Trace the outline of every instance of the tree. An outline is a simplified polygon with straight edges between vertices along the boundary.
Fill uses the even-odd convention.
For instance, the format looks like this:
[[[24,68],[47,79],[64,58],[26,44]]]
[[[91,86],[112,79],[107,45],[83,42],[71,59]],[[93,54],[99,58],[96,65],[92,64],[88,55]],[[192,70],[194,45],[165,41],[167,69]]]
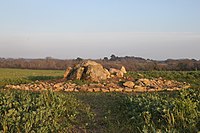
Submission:
[[[83,59],[79,57],[78,58],[77,56],[76,61],[82,61]]]
[[[104,60],[108,61],[108,57],[104,57]]]
[[[116,57],[113,53],[110,57],[112,58],[109,60],[115,61],[117,59],[117,55]]]

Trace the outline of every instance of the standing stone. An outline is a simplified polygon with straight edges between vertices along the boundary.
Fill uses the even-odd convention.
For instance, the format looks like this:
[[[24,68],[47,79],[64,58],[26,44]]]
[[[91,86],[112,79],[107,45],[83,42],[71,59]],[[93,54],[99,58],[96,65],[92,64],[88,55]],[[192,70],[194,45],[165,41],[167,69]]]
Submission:
[[[82,77],[84,71],[84,67],[79,67],[77,68],[75,67],[70,74],[68,79],[74,80],[78,79],[76,80],[80,80]]]
[[[72,69],[71,67],[68,67],[65,72],[64,75],[64,79],[68,78],[69,74],[71,73]]]
[[[124,66],[121,67],[121,72],[125,73],[123,74],[127,73],[127,72]]]
[[[76,79],[80,80],[82,77],[82,75],[84,71],[84,67],[80,67],[77,69],[76,78]]]

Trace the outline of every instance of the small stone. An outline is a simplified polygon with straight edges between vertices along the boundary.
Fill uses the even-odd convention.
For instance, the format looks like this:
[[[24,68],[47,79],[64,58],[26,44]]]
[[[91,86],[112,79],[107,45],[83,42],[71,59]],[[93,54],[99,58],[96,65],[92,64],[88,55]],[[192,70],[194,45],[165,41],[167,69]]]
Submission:
[[[117,89],[110,87],[109,87],[109,91],[112,92],[113,92]]]
[[[41,89],[39,87],[34,87],[36,88],[33,90],[38,91]]]
[[[29,87],[26,86],[24,89],[25,90],[29,90]]]
[[[171,88],[168,88],[165,90],[169,91],[173,91],[175,89]]]
[[[5,88],[12,88],[12,85],[6,85]]]
[[[94,90],[93,88],[94,92],[98,92],[102,90],[99,88],[94,88]]]
[[[60,91],[64,89],[64,88],[65,87],[61,86],[55,89],[58,91]]]
[[[102,88],[101,91],[104,92],[109,92],[109,90],[107,89]]]
[[[79,90],[78,89],[74,89],[74,92],[79,92]]]
[[[79,89],[79,91],[87,91],[88,89],[89,88],[85,86],[81,86]]]
[[[97,87],[99,85],[95,83],[90,83],[89,86],[89,87],[93,88],[91,87]]]
[[[146,87],[140,86],[135,86],[134,88],[134,92],[146,92]]]
[[[68,88],[64,90],[67,92],[73,92],[74,90],[74,88]]]
[[[20,86],[18,85],[17,84],[16,89],[20,89]]]
[[[64,84],[62,83],[58,83],[54,85],[54,88],[58,88]]]
[[[124,91],[125,92],[129,93],[132,92],[133,92],[133,90],[129,88],[125,88]]]
[[[118,71],[116,74],[117,77],[122,78],[124,75],[125,74],[121,71]]]
[[[157,90],[153,89],[149,89],[146,91],[151,92],[155,92]]]
[[[125,81],[127,82],[123,83],[123,86],[130,88],[133,88],[135,86],[134,82],[130,81]]]
[[[86,90],[89,92],[93,92],[94,91],[93,88],[90,88]]]
[[[116,87],[115,92],[122,92],[123,90],[123,88],[117,88]]]
[[[43,89],[45,87],[41,84],[40,84],[37,86],[41,89]]]

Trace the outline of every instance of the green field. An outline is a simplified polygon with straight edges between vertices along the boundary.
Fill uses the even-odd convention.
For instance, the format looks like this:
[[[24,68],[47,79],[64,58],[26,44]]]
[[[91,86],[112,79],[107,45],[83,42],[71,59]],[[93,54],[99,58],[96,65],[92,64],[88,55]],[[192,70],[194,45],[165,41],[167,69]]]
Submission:
[[[16,84],[27,83],[38,80],[44,80],[57,79],[62,77],[64,72],[65,71],[59,70],[35,70],[19,69],[12,69],[0,68],[0,86],[1,88],[7,84]]]
[[[16,84],[32,82],[36,80],[45,80],[58,79],[62,77],[64,71],[50,70],[32,70],[10,69],[0,69],[0,84],[1,88],[0,93],[0,132],[24,133],[29,132],[38,132],[42,133],[47,132],[94,132],[102,133],[106,132],[117,133],[130,133],[169,132],[174,133],[179,132],[183,133],[196,132],[200,132],[200,71],[184,72],[159,71],[141,72],[129,72],[126,76],[131,76],[136,79],[142,77],[150,78],[157,77],[162,77],[166,79],[172,79],[189,83],[193,86],[190,89],[177,92],[167,92],[136,94],[106,93],[88,93],[84,92],[72,93],[56,92],[58,93],[50,92],[34,92],[11,90],[4,90],[3,87],[7,84]]]

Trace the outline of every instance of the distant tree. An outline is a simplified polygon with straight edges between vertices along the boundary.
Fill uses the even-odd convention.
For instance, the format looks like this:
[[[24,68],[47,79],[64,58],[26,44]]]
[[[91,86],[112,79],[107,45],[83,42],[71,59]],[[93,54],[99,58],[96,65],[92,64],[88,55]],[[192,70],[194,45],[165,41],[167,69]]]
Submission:
[[[53,59],[53,57],[49,56],[44,59]]]
[[[109,57],[113,58],[117,57],[113,54]]]
[[[110,60],[114,61],[117,60],[118,57],[113,54],[110,56]]]
[[[78,58],[77,56],[76,61],[83,61],[83,59],[79,57]]]
[[[104,60],[108,61],[108,57],[104,57]]]

